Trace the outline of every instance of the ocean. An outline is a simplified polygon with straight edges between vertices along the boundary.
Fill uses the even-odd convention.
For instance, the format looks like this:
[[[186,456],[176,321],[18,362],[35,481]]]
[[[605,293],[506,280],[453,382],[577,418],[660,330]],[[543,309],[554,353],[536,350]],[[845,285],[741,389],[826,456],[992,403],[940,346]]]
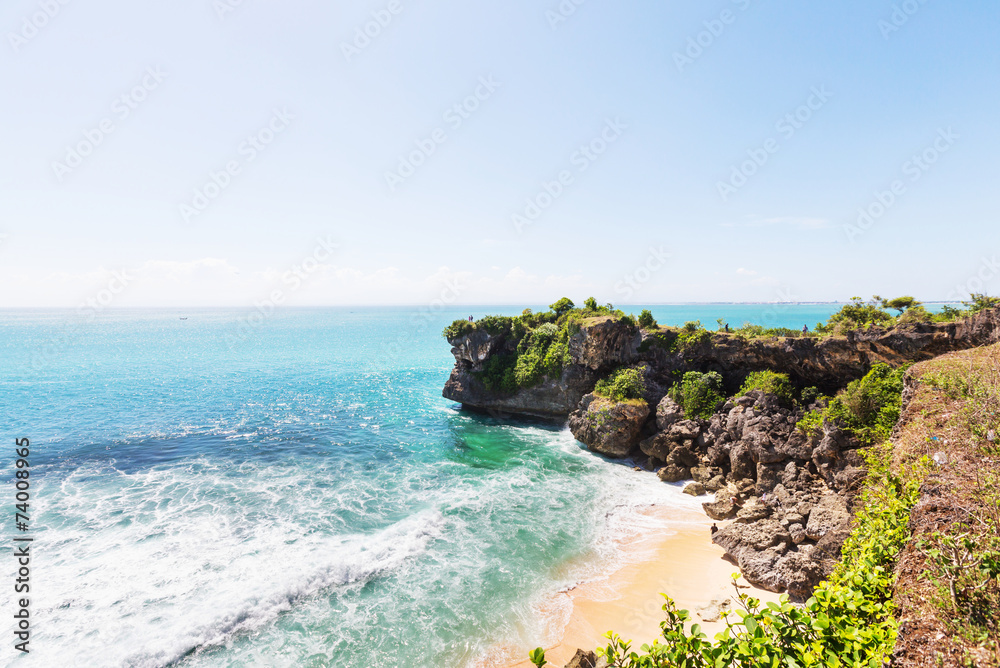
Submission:
[[[701,503],[646,473],[590,453],[561,425],[527,421],[503,421],[462,411],[440,395],[454,361],[440,331],[457,317],[520,313],[521,307],[283,309],[266,315],[239,310],[109,310],[88,321],[67,310],[0,310],[0,403],[6,443],[1,463],[6,551],[15,537],[30,537],[30,654],[13,651],[12,593],[17,566],[10,556],[1,561],[5,639],[0,661],[17,666],[339,666],[478,666],[553,640],[559,620],[538,615],[539,604],[576,583],[602,578],[624,558],[617,546],[632,533],[652,530],[641,509],[653,504],[688,512]],[[651,306],[663,325],[699,319],[715,330],[715,318],[797,328],[825,320],[837,305],[719,305]],[[14,529],[15,438],[30,438],[30,529],[24,533]]]

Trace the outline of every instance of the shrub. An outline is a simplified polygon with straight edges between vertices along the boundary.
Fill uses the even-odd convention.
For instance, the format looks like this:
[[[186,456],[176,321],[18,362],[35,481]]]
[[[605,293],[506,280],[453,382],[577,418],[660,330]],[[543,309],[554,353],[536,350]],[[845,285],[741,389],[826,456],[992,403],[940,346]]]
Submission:
[[[620,321],[625,324],[633,328],[637,326],[637,323],[634,317],[630,315],[624,315],[620,317]]]
[[[594,389],[595,394],[617,401],[637,400],[643,398],[646,389],[644,377],[645,367],[624,368],[617,371],[610,376],[597,382]]]
[[[884,300],[876,295],[866,303],[862,298],[856,296],[851,298],[851,302],[845,305],[836,313],[831,316],[822,331],[826,332],[833,331],[844,331],[848,329],[855,329],[871,325],[889,325],[892,321],[892,316],[883,309]],[[819,324],[816,331],[820,331]]]
[[[454,321],[451,325],[447,326],[443,331],[444,338],[451,340],[472,332],[475,328],[474,323],[464,319],[460,319]]]
[[[598,305],[594,297],[589,297],[584,301],[585,308],[591,311],[597,311]]]
[[[924,306],[917,304],[905,310],[897,319],[897,324],[909,324],[930,322],[934,317],[928,312]]]
[[[809,386],[811,387],[804,388],[801,393],[801,403],[807,406],[813,402],[821,396],[820,390],[814,386]]]
[[[685,417],[689,419],[701,418],[706,419],[710,418],[719,404],[723,401],[722,390],[722,377],[715,371],[706,373],[688,372],[684,374],[680,382],[673,385],[667,394],[684,409]]]
[[[657,327],[657,323],[649,309],[643,309],[637,321],[640,328],[648,329]]]
[[[823,408],[809,412],[797,423],[797,427],[807,433],[819,430],[825,420],[835,422],[858,439],[864,445],[871,445],[887,439],[899,417],[902,405],[903,378],[906,367],[895,369],[879,362],[863,378],[853,381]]]
[[[509,333],[514,319],[510,317],[506,316],[486,315],[475,323],[476,327],[483,328],[490,334],[495,336]]]
[[[985,294],[975,293],[970,294],[971,302],[963,302],[970,314],[974,314],[986,309],[992,308],[1000,305],[1000,297],[992,297]]]
[[[738,396],[743,396],[754,390],[759,390],[776,396],[784,402],[791,403],[793,399],[793,387],[787,375],[767,370],[754,372],[749,374],[738,392]]]

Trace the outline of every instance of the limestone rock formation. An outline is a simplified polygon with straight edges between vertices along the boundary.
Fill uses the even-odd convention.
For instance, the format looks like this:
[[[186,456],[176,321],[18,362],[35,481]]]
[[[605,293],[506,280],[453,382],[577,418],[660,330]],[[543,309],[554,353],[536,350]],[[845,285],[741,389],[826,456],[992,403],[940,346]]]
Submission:
[[[613,457],[625,457],[637,446],[643,425],[650,412],[649,406],[644,402],[617,402],[589,393],[582,400],[579,409],[570,416],[569,425],[574,437],[586,445],[593,451]]]

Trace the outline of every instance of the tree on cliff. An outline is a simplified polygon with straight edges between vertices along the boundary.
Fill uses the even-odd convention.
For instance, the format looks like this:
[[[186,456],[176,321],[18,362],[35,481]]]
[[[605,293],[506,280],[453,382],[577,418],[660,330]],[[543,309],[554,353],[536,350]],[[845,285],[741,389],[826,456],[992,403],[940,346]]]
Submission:
[[[921,303],[911,296],[903,296],[888,300],[883,300],[883,307],[899,311],[899,315],[902,315],[904,311],[913,307],[922,305]]]
[[[557,316],[561,316],[573,309],[575,306],[573,302],[569,299],[564,297],[560,299],[556,302],[550,305],[550,310],[554,312]]]

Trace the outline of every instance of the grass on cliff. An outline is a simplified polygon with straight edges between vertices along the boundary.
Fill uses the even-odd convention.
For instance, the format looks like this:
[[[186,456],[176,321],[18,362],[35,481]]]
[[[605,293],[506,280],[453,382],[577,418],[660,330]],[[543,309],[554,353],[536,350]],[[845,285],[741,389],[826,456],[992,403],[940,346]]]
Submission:
[[[1000,449],[997,442],[1000,425],[1000,344],[953,353],[914,366],[910,374],[916,387],[908,408],[906,423],[900,425],[896,458],[901,462],[929,456],[937,463],[924,483],[924,499],[911,518],[913,538],[900,563],[897,603],[906,624],[897,646],[900,666],[946,665],[1000,666],[1000,487]]]

